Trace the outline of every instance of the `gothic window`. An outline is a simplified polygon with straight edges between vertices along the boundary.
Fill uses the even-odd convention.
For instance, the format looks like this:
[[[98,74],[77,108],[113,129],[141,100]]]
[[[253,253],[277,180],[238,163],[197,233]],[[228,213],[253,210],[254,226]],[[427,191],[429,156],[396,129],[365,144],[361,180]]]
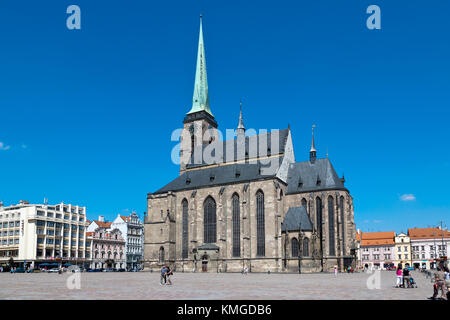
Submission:
[[[210,196],[205,200],[204,205],[204,243],[215,243],[216,241],[216,204],[215,200],[211,197]]]
[[[307,209],[307,200],[304,198],[302,198],[301,203],[302,206],[304,207],[306,212],[308,212]]]
[[[328,212],[329,232],[329,255],[331,256],[335,256],[335,233],[334,204],[334,199],[331,195],[328,198]]]
[[[232,238],[233,242],[232,251],[233,257],[240,257],[240,203],[238,194],[234,194],[232,197],[232,233],[233,231]]]
[[[339,203],[342,225],[342,239],[343,251],[343,255],[346,255],[346,227],[345,220],[344,201],[344,196],[341,196],[340,199],[340,205]]]
[[[296,238],[292,238],[291,243],[291,250],[292,258],[298,257],[299,255],[299,243],[297,239]]]
[[[316,228],[320,237],[321,239],[322,237],[322,201],[320,197],[317,197],[316,200]]]
[[[264,194],[260,189],[256,194],[256,212],[257,234],[257,256],[265,256],[265,228],[264,205]]]
[[[184,259],[188,258],[188,201],[185,199],[183,199],[182,204],[182,258]]]
[[[303,241],[303,256],[308,257],[309,255],[309,240],[308,238],[304,238]]]
[[[162,265],[165,261],[165,256],[164,247],[160,247],[159,254],[159,261]]]

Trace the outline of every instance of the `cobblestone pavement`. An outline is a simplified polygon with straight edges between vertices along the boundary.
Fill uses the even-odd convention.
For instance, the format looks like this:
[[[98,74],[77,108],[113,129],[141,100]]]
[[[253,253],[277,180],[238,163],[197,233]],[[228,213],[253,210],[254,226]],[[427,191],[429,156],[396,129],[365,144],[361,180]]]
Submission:
[[[66,273],[61,275],[48,273],[18,274],[0,273],[0,299],[245,299],[359,299],[426,299],[432,295],[432,283],[422,273],[416,272],[411,273],[418,284],[418,288],[410,289],[394,288],[395,273],[390,271],[381,271],[380,289],[367,289],[367,279],[372,275],[367,273],[343,274],[310,274],[249,274],[245,276],[238,273],[233,274],[175,273],[172,277],[173,285],[161,286],[159,282],[159,274],[147,272],[127,273],[77,273],[81,278],[81,289],[67,289],[66,280],[73,274]]]

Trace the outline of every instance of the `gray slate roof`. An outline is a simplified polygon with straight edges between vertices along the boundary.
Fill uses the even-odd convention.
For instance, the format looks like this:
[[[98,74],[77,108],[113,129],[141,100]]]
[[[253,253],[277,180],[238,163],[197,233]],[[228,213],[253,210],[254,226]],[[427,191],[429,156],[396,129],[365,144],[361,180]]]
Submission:
[[[232,162],[236,160],[243,160],[245,157],[245,152],[247,152],[249,157],[253,158],[257,155],[277,154],[284,153],[285,148],[288,135],[290,129],[283,129],[281,130],[268,132],[264,134],[245,136],[245,151],[243,155],[238,154],[238,143],[241,141],[237,139],[213,142],[211,145],[206,144],[195,148],[194,151],[194,155],[201,151],[203,155],[205,147],[212,148],[212,145],[216,145],[217,150],[222,150],[222,155],[220,160],[218,160],[219,163]],[[187,168],[193,168],[208,165],[202,158],[202,163],[195,164],[193,154]],[[278,141],[278,145],[272,145],[272,138],[276,141]],[[215,157],[215,150],[210,153]],[[267,145],[267,150],[263,150],[261,149]],[[279,137],[275,136],[276,133]],[[251,148],[249,147],[252,142]]]
[[[216,167],[212,167],[185,172],[162,188],[153,193],[155,194],[159,194],[171,191],[176,191],[193,189],[197,189],[203,187],[208,187],[236,183],[241,183],[249,181],[253,181],[270,178],[274,178],[276,176],[277,170],[272,170],[268,172],[263,169],[265,166],[258,163],[249,163],[245,164],[233,164]],[[277,160],[281,162],[281,158]],[[269,164],[266,165],[268,168]]]
[[[288,185],[286,194],[292,194],[297,193],[331,189],[334,190],[347,190],[341,180],[337,175],[331,163],[328,158],[324,159],[316,159],[313,164],[309,161],[293,163],[289,166],[287,183]],[[318,180],[320,180],[320,184],[318,184]]]
[[[282,232],[291,231],[299,231],[300,220],[301,222],[301,227],[302,231],[312,231],[312,224],[310,219],[305,209],[302,205],[301,207],[290,207],[284,218],[282,226]]]

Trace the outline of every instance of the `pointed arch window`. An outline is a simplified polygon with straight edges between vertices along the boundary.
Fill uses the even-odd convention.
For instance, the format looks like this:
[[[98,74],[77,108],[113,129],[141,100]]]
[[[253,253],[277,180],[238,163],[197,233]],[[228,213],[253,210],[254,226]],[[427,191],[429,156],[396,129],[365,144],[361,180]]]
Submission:
[[[163,264],[165,261],[165,254],[164,247],[160,247],[159,254],[159,258],[160,264]]]
[[[328,198],[328,212],[329,232],[329,255],[331,256],[335,256],[335,230],[334,203],[334,199],[331,195]]]
[[[346,253],[346,231],[345,214],[344,205],[345,207],[344,200],[344,196],[341,196],[340,199],[339,208],[341,217],[342,225],[342,238],[343,254],[345,257]]]
[[[309,240],[308,238],[304,238],[303,241],[303,256],[308,257],[309,255]]]
[[[307,201],[304,197],[303,199],[302,197],[301,204],[305,209],[306,212],[308,212],[307,207]]]
[[[182,258],[184,259],[188,258],[188,226],[189,228],[188,221],[188,201],[185,199],[183,199],[182,204]]]
[[[295,258],[299,256],[299,243],[297,239],[296,238],[292,238],[291,243],[291,250],[292,258]]]
[[[211,197],[210,196],[205,200],[204,205],[204,243],[215,243],[216,241],[216,204],[215,200]]]
[[[235,193],[232,197],[232,242],[233,240],[232,249],[232,253],[233,257],[240,257],[240,202],[239,195]]]
[[[322,223],[322,201],[320,197],[317,197],[316,200],[316,228],[319,238],[320,247],[320,251],[323,252],[322,241],[323,236]]]
[[[265,256],[265,227],[264,204],[264,194],[260,189],[256,194],[256,212],[257,234],[257,256]]]

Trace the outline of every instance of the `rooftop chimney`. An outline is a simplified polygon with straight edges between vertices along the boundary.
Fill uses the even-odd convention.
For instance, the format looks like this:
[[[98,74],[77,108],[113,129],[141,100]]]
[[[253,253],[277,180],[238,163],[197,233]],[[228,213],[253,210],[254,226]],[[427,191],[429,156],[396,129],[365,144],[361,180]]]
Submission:
[[[103,222],[104,222],[104,215],[103,217],[102,215],[98,217],[98,221]]]
[[[22,204],[29,204],[29,201],[24,200],[20,200],[19,203]]]

